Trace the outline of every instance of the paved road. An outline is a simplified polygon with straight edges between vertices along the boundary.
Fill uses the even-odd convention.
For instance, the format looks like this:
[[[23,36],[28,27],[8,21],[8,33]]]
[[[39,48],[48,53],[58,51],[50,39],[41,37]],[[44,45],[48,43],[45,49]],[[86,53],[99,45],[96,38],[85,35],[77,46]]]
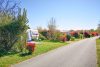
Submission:
[[[78,42],[73,43],[67,46],[64,46],[57,49],[51,51],[47,53],[43,54],[31,59],[25,61],[18,64],[11,66],[14,67],[96,67],[96,45],[95,40],[97,37],[93,38],[91,38],[82,40]]]

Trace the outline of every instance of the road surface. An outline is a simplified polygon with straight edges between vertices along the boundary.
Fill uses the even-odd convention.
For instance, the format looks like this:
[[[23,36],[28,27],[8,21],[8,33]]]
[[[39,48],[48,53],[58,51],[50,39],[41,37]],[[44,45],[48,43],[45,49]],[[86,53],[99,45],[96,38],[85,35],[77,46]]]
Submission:
[[[90,38],[79,41],[66,46],[61,47],[57,49],[51,51],[47,53],[45,53],[36,57],[30,59],[17,64],[10,66],[13,67],[96,67],[97,60],[96,59],[96,44],[95,39],[98,37],[93,37],[95,38]]]

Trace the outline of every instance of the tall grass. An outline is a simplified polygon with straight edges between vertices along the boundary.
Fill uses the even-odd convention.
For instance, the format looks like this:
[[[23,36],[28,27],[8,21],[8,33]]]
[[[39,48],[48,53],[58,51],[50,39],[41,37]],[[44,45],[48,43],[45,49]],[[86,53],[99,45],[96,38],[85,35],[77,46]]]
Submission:
[[[97,39],[96,41],[97,45],[96,43],[97,51],[97,63],[98,67],[100,67],[100,39]]]

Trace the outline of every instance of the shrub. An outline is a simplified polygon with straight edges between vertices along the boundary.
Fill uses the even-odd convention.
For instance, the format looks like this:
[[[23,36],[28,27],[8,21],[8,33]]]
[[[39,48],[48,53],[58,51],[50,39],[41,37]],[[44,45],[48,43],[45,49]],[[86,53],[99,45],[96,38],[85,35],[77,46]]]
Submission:
[[[60,36],[59,41],[66,42],[66,40],[67,40],[65,36]]]
[[[98,36],[98,33],[96,32],[91,32],[91,35],[94,36]]]
[[[33,50],[34,52],[35,47],[35,43],[31,42],[27,42],[27,43],[26,47],[29,52],[29,54],[32,54]]]
[[[66,42],[66,37],[63,37],[63,40],[61,41]]]
[[[39,35],[39,39],[44,40],[46,40],[46,37],[41,34]]]
[[[72,36],[76,38],[79,38],[79,36],[78,32],[72,32],[70,33],[71,35]]]
[[[79,38],[83,39],[83,34],[79,34]]]
[[[75,37],[71,37],[71,41],[75,41]]]
[[[0,27],[0,51],[5,52],[3,51],[8,52],[10,49],[11,51],[11,49],[18,40],[19,39],[21,34],[22,34],[26,31],[27,27],[26,22],[27,24],[26,15],[25,17],[26,12],[24,10],[23,15],[20,15],[20,16],[16,18],[11,20],[8,22],[5,21],[5,22],[0,23],[1,24]],[[6,19],[6,16],[5,17]],[[7,23],[7,24],[6,25],[6,23]]]
[[[66,37],[62,37],[62,42],[66,42]]]
[[[47,38],[47,36],[48,31],[47,30],[43,30],[39,32],[40,34],[40,36],[45,36],[43,37]]]
[[[60,41],[60,37],[63,35],[60,31],[56,31],[54,37],[55,35],[55,40],[58,41]]]
[[[76,31],[73,36],[76,38],[79,38],[79,35]]]
[[[84,32],[84,37],[86,38],[90,38],[90,34],[88,32]]]
[[[70,41],[71,37],[71,35],[66,35],[67,41]]]

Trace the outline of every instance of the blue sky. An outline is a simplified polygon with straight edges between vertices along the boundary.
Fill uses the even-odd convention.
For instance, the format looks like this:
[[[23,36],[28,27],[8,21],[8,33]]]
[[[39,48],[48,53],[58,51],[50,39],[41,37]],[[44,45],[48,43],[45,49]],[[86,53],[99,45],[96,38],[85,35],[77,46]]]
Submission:
[[[21,6],[22,8],[26,8],[27,9],[28,19],[29,19],[29,23],[28,23],[31,28],[36,29],[38,25],[39,26],[42,26],[40,27],[46,28],[49,21],[52,17],[55,18],[57,26],[57,28],[62,30],[77,29],[89,29],[93,28],[96,29],[98,22],[99,24],[100,18],[100,0],[23,0],[25,1],[21,0]]]

